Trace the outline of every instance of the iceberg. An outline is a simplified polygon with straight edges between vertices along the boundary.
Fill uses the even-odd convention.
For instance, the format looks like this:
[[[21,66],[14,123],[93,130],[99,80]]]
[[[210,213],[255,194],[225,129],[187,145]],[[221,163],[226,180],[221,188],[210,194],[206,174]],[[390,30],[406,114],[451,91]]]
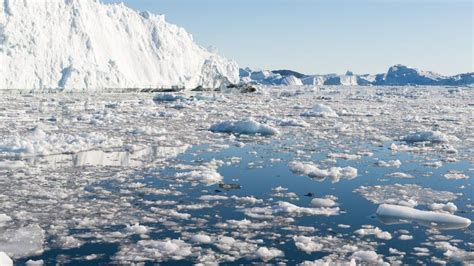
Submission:
[[[239,69],[236,63],[207,50],[194,42],[193,37],[182,28],[165,21],[165,16],[138,12],[121,4],[104,4],[95,0],[38,0],[34,1],[12,0],[0,0],[0,78],[0,90],[73,90],[77,91],[156,88],[171,88],[176,87],[193,89],[199,86],[206,88],[218,88],[222,85],[239,82]]]

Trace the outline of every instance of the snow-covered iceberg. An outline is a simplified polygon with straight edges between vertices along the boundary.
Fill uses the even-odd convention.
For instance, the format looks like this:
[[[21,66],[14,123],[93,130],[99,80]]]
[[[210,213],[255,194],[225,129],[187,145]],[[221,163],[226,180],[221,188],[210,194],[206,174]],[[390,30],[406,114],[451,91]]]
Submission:
[[[193,41],[193,37],[182,28],[166,22],[164,15],[156,15],[145,12],[140,13],[120,4],[104,4],[96,0],[37,0],[33,1],[13,0],[0,0],[0,90],[5,89],[39,90],[60,89],[78,90],[144,88],[165,88],[178,87],[193,88],[200,86],[207,88],[216,88],[225,83],[237,83],[239,79],[239,68],[235,62],[224,58],[199,46]]]
[[[469,219],[454,215],[445,213],[434,212],[430,211],[423,211],[415,209],[410,207],[395,205],[386,204],[382,204],[377,209],[376,213],[381,221],[387,224],[395,224],[407,222],[416,222],[425,226],[432,227],[440,229],[459,229],[468,227],[471,223]]]

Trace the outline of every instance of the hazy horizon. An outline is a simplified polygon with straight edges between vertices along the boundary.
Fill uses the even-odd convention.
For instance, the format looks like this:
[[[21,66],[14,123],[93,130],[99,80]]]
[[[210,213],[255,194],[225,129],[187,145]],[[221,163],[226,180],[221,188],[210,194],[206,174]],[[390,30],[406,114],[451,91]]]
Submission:
[[[370,0],[358,1],[280,0],[276,1],[264,0],[229,0],[225,1],[209,0],[196,1],[184,0],[124,0],[125,5],[138,10],[147,10],[154,13],[166,15],[167,21],[183,27],[193,35],[198,44],[205,46],[216,46],[220,54],[237,61],[242,68],[247,67],[258,69],[289,69],[309,74],[344,73],[349,70],[361,74],[373,74],[386,72],[391,65],[401,64],[446,75],[450,75],[474,71],[473,32],[473,1],[413,1],[409,0],[377,1]],[[122,0],[102,0],[106,3],[122,2]]]

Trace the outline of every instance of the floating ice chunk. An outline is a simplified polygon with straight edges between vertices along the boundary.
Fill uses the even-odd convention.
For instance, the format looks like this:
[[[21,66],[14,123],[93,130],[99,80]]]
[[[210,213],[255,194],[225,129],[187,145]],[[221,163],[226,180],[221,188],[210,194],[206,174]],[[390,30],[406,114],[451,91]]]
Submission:
[[[277,123],[279,126],[288,127],[286,126],[297,127],[308,127],[311,125],[309,124],[303,120],[299,119],[285,118],[286,119],[281,119],[277,121]]]
[[[37,225],[31,225],[29,226],[20,228],[16,230],[8,230],[0,233],[0,249],[7,254],[14,258],[18,258],[42,254],[43,252],[43,245],[45,237],[43,229]]]
[[[401,165],[402,164],[400,160],[391,160],[387,162],[382,160],[379,160],[376,164],[377,166],[384,167],[392,167],[399,168]]]
[[[248,204],[258,204],[263,203],[263,201],[262,199],[258,199],[253,196],[238,197],[234,195],[231,198],[241,203]]]
[[[200,200],[205,201],[214,201],[223,200],[227,200],[228,198],[227,196],[217,195],[203,195],[199,197]]]
[[[249,135],[254,135],[259,134],[264,136],[275,135],[279,134],[279,131],[275,128],[255,121],[251,119],[246,120],[232,121],[225,121],[212,125],[209,130],[216,133],[231,133]]]
[[[432,162],[428,162],[424,163],[424,166],[432,167],[434,168],[438,168],[442,166],[444,164],[440,161],[436,161]]]
[[[326,117],[324,118],[331,117],[339,117],[335,111],[329,106],[324,104],[319,104],[321,103],[317,104],[311,110],[307,112],[301,113],[301,116],[311,116]]]
[[[461,172],[459,171],[451,170],[444,174],[444,177],[449,180],[456,180],[465,179],[469,179],[469,176],[468,176]]]
[[[405,179],[409,179],[416,178],[413,175],[401,172],[396,172],[388,174],[385,176],[392,177],[396,177]]]
[[[300,266],[357,266],[356,260],[352,258],[351,260],[347,261],[343,261],[331,258],[332,257],[325,257],[320,259],[312,261],[305,261],[297,265]]]
[[[179,94],[167,93],[158,93],[154,96],[153,101],[156,102],[171,102],[184,100],[186,99],[184,95]]]
[[[337,113],[329,106],[322,104],[317,104],[309,111],[301,113],[301,116],[318,117],[330,118],[334,118],[338,117]]]
[[[331,178],[333,183],[339,182],[340,178],[354,179],[357,175],[357,169],[349,166],[343,168],[339,167],[332,167],[328,169],[321,169],[316,165],[312,163],[305,163],[294,161],[289,163],[289,167],[291,171],[297,174],[310,176],[308,177],[324,180],[324,178],[329,177]]]
[[[136,223],[133,225],[127,225],[127,231],[137,234],[138,234],[142,235],[147,233],[148,232],[148,228],[145,226],[138,224],[140,223]]]
[[[315,198],[311,200],[311,204],[314,206],[319,207],[332,207],[337,205],[337,204],[333,199],[327,198]]]
[[[292,238],[294,239],[295,245],[298,249],[303,251],[308,254],[315,252],[321,251],[323,249],[324,245],[313,241],[313,238],[304,236],[296,236]]]
[[[191,245],[181,240],[173,239],[169,239],[165,240],[142,240],[138,242],[138,246],[153,251],[155,258],[161,261],[167,259],[180,260],[185,258],[192,254]]]
[[[11,258],[5,253],[4,252],[0,252],[0,265],[3,266],[13,266],[13,262]]]
[[[444,202],[453,201],[459,197],[454,193],[446,191],[439,191],[428,188],[424,188],[415,184],[394,184],[392,185],[388,185],[382,186],[378,185],[374,186],[362,186],[354,190],[354,191],[359,193],[368,200],[376,204],[380,204],[385,203],[389,204],[402,205],[413,207],[417,206],[418,204],[427,205],[437,202]]]
[[[113,147],[122,145],[122,140],[114,138],[109,138],[106,134],[102,134],[97,132],[73,134],[61,133],[46,133],[44,127],[40,124],[24,135],[18,135],[0,140],[0,154],[4,153],[8,155],[24,154],[45,155],[49,155],[55,153],[74,153],[95,148]],[[17,167],[21,166],[21,163],[11,164],[10,162],[9,164]]]
[[[369,227],[356,230],[355,233],[361,236],[366,236],[373,235],[380,239],[388,240],[392,239],[392,237],[390,233],[385,231],[382,231],[380,228],[376,227],[369,226]]]
[[[457,262],[464,262],[463,264],[467,265],[471,265],[474,261],[474,252],[470,251],[466,251],[452,245],[451,243],[443,241],[439,241],[441,242],[435,242],[435,247],[439,250],[443,251],[444,253],[443,255],[447,257],[451,260]]]
[[[211,243],[212,240],[211,237],[205,234],[197,234],[193,236],[192,236],[190,240],[190,241],[194,243],[207,244]]]
[[[272,207],[274,213],[286,213],[290,215],[323,215],[328,216],[337,215],[339,212],[339,208],[312,208],[300,207],[295,205],[288,202],[280,201],[276,205]]]
[[[424,142],[439,143],[447,143],[452,141],[456,141],[460,140],[456,137],[447,135],[439,131],[419,131],[421,132],[416,132],[409,134],[403,138],[401,139],[404,141],[408,143]]]
[[[32,259],[28,260],[26,263],[26,266],[42,266],[44,265],[44,261],[42,260],[30,260]]]
[[[441,203],[434,203],[430,205],[429,206],[430,209],[434,211],[451,213],[455,213],[458,209],[456,205],[454,204],[455,203],[449,202],[445,204]]]
[[[83,245],[83,241],[80,240],[72,236],[63,236],[59,238],[57,242],[59,243],[62,248],[66,249],[77,248]]]
[[[375,251],[357,251],[353,253],[352,258],[363,263],[373,264],[378,263],[380,263],[384,261],[380,261],[379,256]]]
[[[208,185],[219,183],[224,179],[217,171],[218,167],[224,162],[216,160],[213,160],[209,162],[199,166],[195,167],[190,171],[184,172],[179,172],[175,174],[175,177],[183,179],[189,182],[197,182],[202,183]]]
[[[459,229],[468,227],[471,223],[469,219],[457,216],[451,214],[441,213],[429,211],[424,211],[418,210],[410,207],[395,205],[383,204],[378,207],[377,212],[376,212],[381,221],[387,224],[395,224],[407,222],[416,222],[425,226],[441,229]]]
[[[283,251],[280,250],[275,248],[260,247],[255,253],[255,256],[259,258],[265,262],[269,261],[276,257],[283,257],[284,255]]]
[[[276,205],[272,206],[264,207],[256,207],[244,209],[244,212],[247,216],[260,219],[271,219],[275,217],[272,215],[285,214],[289,216],[318,215],[329,216],[338,215],[340,210],[338,207],[332,208],[314,208],[300,207],[289,202],[279,201]]]
[[[398,239],[403,241],[412,240],[413,238],[413,236],[411,235],[407,235],[403,234],[401,235],[400,235]]]
[[[336,153],[329,153],[328,156],[330,158],[338,158],[348,160],[358,160],[362,157],[359,155],[354,154]]]
[[[26,166],[25,162],[21,161],[10,161],[6,160],[8,161],[0,161],[0,169],[14,169],[25,168]]]
[[[0,214],[0,227],[6,223],[12,220],[11,217],[7,216],[9,215],[4,214]]]

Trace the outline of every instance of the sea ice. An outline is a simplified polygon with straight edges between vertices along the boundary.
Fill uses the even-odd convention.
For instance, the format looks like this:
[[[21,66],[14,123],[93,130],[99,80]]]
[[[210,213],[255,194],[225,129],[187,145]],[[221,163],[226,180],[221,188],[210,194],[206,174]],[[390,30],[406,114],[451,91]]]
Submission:
[[[468,227],[471,223],[469,219],[457,216],[451,214],[441,213],[429,211],[424,211],[418,210],[410,207],[395,205],[383,204],[378,207],[377,212],[376,212],[378,216],[384,223],[389,224],[396,224],[400,223],[413,221],[428,227],[432,227],[442,229],[457,229],[464,228]]]
[[[209,130],[213,132],[220,133],[232,133],[237,134],[252,135],[259,134],[264,136],[275,135],[279,134],[279,132],[276,128],[254,121],[256,120],[248,119],[247,120],[231,121],[226,121],[215,124],[211,126]]]
[[[330,106],[322,104],[316,104],[310,111],[304,112],[300,115],[302,116],[315,117],[334,118],[337,118],[338,116],[337,114]]]
[[[430,142],[435,144],[438,143],[447,143],[452,141],[456,141],[459,139],[454,136],[450,136],[443,133],[439,131],[418,131],[420,132],[416,132],[409,134],[403,138],[401,139],[408,143],[425,142]]]
[[[14,258],[19,258],[29,256],[38,255],[43,253],[43,245],[45,237],[45,234],[42,228],[38,225],[31,225],[29,226],[23,227],[16,230],[7,230],[0,233],[0,250],[4,252]]]
[[[297,174],[304,175],[321,180],[323,180],[327,177],[330,177],[333,183],[339,182],[341,178],[354,179],[357,175],[357,169],[349,166],[345,167],[332,167],[328,169],[321,169],[316,165],[310,162],[306,163],[295,161],[289,162],[289,167],[291,171]]]

